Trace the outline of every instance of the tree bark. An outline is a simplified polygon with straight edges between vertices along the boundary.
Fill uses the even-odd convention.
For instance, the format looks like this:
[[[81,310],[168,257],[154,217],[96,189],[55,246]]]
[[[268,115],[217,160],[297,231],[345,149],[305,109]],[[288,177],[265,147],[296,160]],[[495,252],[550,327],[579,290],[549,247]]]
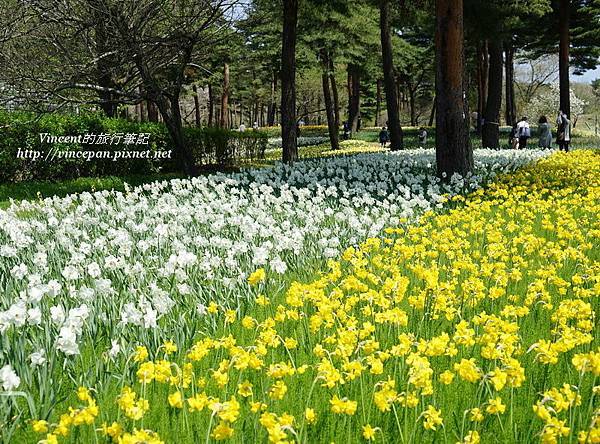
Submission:
[[[274,70],[272,74],[271,89],[271,94],[269,107],[268,114],[267,126],[274,126],[275,121],[276,103],[276,98],[277,78],[277,74]]]
[[[477,51],[477,77],[478,93],[477,116],[477,120],[476,124],[477,134],[481,134],[482,131],[483,115],[485,111],[488,91],[489,61],[488,45],[487,41],[478,42]]]
[[[469,136],[469,119],[468,104],[465,89],[466,83],[464,67],[463,0],[436,0],[436,7],[436,116],[436,151],[437,173],[444,180],[448,181],[455,172],[464,176],[473,169],[473,154]]]
[[[283,162],[288,163],[292,163],[298,159],[297,138],[296,105],[296,88],[295,84],[296,66],[296,51],[297,29],[298,7],[298,0],[283,0],[283,17],[282,50],[281,79],[282,86],[281,97],[281,117]]]
[[[208,127],[212,127],[214,123],[214,93],[212,85],[209,82],[208,87]]]
[[[228,105],[230,88],[229,79],[229,64],[225,62],[224,67],[223,89],[222,94],[221,101],[220,128],[229,128],[229,122]]]
[[[484,113],[484,122],[482,130],[482,146],[485,148],[491,148],[495,149],[499,148],[499,125],[502,96],[503,62],[502,45],[501,41],[493,40],[488,43],[489,49],[489,64],[488,93],[486,107]]]
[[[114,84],[111,73],[112,64],[114,63],[114,57],[104,55],[111,50],[108,40],[105,23],[105,18],[100,16],[96,18],[95,32],[96,44],[96,50],[98,56],[96,66],[98,78],[98,85],[105,88],[114,88]],[[99,92],[100,106],[107,117],[115,117],[117,113],[117,102],[110,91]]]
[[[415,91],[413,91],[409,86],[408,89],[408,93],[410,116],[411,126],[415,127],[416,125],[417,127],[416,108]]]
[[[434,100],[429,119],[428,124],[429,127],[432,127],[436,116],[437,101],[437,97],[434,97]]]
[[[198,173],[193,154],[186,145],[182,125],[182,121],[179,103],[179,96],[178,94],[169,101],[159,95],[155,95],[156,99],[156,104],[159,110],[168,132],[172,139],[175,146],[176,155],[183,171],[190,176],[196,176]]]
[[[380,0],[380,26],[384,80],[388,118],[388,124],[390,136],[390,149],[393,151],[398,150],[403,148],[403,134],[400,122],[398,103],[398,98],[395,81],[390,28],[390,0]]]
[[[349,123],[351,134],[358,132],[358,125],[360,114],[360,70],[356,65],[348,64],[348,70],[350,78],[350,85],[349,92],[350,90],[349,109]]]
[[[146,112],[145,101],[141,101],[139,104],[139,121],[142,122],[146,122],[147,120],[147,116]]]
[[[148,121],[151,122],[158,122],[158,110],[156,106],[153,102],[149,101],[147,101],[147,105]]]
[[[571,117],[570,106],[570,94],[569,61],[570,32],[570,0],[560,0],[559,9],[559,33],[560,37],[559,52],[559,73],[560,95],[560,109],[570,117]]]
[[[330,74],[328,71],[330,64],[329,58],[326,50],[321,50],[321,59],[323,66],[322,78],[323,94],[325,104],[329,137],[332,150],[339,150],[339,126],[336,126],[336,120],[334,107],[335,107],[334,99],[332,97],[330,82],[331,78]]]
[[[197,86],[194,84],[192,88],[194,95],[194,103],[195,119],[195,123],[196,127],[200,127],[201,125],[200,107]]]
[[[338,93],[337,82],[335,78],[335,66],[332,58],[329,56],[329,78],[331,86],[332,96],[333,101],[334,119],[334,123],[337,135],[339,140],[340,116],[339,96]]]
[[[375,121],[375,126],[377,127],[380,125],[381,121],[381,115],[382,89],[381,80],[377,78],[376,85],[376,100]]]
[[[516,114],[515,92],[514,85],[514,48],[511,43],[507,43],[505,50],[505,79],[506,83],[505,88],[505,96],[506,100],[505,107],[505,118],[506,124],[512,127],[516,124],[517,119]]]

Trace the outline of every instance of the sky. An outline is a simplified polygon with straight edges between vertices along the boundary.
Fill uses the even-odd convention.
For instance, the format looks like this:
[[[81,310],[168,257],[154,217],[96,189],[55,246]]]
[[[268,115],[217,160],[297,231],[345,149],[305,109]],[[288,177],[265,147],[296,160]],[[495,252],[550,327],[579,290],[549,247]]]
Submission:
[[[590,83],[594,80],[600,78],[600,66],[595,69],[595,70],[586,72],[581,76],[572,76],[571,80],[575,82],[586,83]]]

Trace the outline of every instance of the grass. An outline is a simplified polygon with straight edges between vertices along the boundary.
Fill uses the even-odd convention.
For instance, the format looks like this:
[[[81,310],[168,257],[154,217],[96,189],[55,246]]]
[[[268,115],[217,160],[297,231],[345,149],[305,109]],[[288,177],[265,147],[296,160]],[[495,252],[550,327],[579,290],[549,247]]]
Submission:
[[[157,174],[153,175],[135,175],[119,177],[113,176],[92,178],[88,177],[52,182],[42,182],[34,181],[5,184],[0,184],[0,208],[7,208],[10,204],[10,199],[17,200],[34,200],[40,198],[45,198],[54,196],[63,197],[70,194],[85,192],[109,190],[124,191],[126,183],[132,186],[136,186],[160,180],[166,180],[183,176],[177,174]]]

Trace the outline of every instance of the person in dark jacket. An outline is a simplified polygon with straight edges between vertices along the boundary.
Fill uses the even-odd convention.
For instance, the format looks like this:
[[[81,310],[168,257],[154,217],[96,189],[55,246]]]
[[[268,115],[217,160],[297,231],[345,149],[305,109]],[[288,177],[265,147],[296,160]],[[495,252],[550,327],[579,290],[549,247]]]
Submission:
[[[387,128],[384,126],[380,132],[379,135],[379,141],[381,145],[382,148],[386,148],[387,144],[389,141],[389,134]]]

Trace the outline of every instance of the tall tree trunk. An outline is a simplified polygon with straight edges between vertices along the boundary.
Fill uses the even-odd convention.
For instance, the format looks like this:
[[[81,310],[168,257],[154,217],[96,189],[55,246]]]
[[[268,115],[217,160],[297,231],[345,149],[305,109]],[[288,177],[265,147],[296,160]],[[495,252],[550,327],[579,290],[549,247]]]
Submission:
[[[339,136],[340,120],[340,110],[338,90],[337,86],[337,82],[335,78],[335,68],[333,60],[330,56],[329,61],[329,74],[332,94],[334,115],[335,120],[334,121],[336,132]]]
[[[415,97],[416,93],[412,88],[408,87],[408,96],[409,102],[410,116],[411,126],[415,127],[416,125],[417,127],[416,106],[416,102]]]
[[[570,105],[570,97],[569,61],[570,32],[570,0],[560,0],[559,9],[559,34],[560,38],[559,51],[559,72],[560,94],[560,109],[571,118]]]
[[[390,24],[390,0],[380,0],[380,26],[382,53],[382,57],[388,119],[388,123],[390,136],[390,150],[398,150],[403,148],[403,134],[401,126],[398,105],[398,97],[395,82]]]
[[[197,86],[194,84],[192,87],[194,98],[195,123],[196,127],[200,127],[201,125],[200,107]]]
[[[464,67],[463,0],[436,0],[436,109],[436,151],[437,173],[442,179],[449,180],[454,173],[458,173],[464,176],[473,169],[473,154],[469,136],[469,115],[465,89],[466,83]]]
[[[276,103],[276,98],[277,78],[277,74],[274,70],[272,73],[271,90],[270,103],[268,113],[268,117],[267,126],[274,126],[275,121]]]
[[[482,129],[483,115],[486,107],[488,78],[489,72],[489,62],[487,41],[479,41],[477,47],[477,81],[478,91],[477,114],[477,119],[476,126],[477,134],[481,134]]]
[[[141,101],[139,104],[139,118],[140,122],[146,122],[147,120],[147,115],[146,110],[145,101]]]
[[[179,96],[177,95],[169,101],[158,94],[155,94],[156,100],[156,104],[159,110],[168,132],[175,146],[175,156],[177,157],[183,171],[190,176],[196,176],[198,173],[193,154],[186,145],[182,125],[182,121],[179,103]]]
[[[214,93],[212,85],[209,82],[208,87],[208,127],[212,127],[214,123]]]
[[[229,128],[229,118],[228,107],[230,87],[229,78],[229,64],[225,62],[224,67],[223,88],[221,100],[221,107],[220,124],[221,128]]]
[[[507,43],[505,50],[505,79],[506,83],[505,88],[505,96],[506,100],[505,107],[505,116],[506,124],[512,127],[516,124],[516,105],[515,100],[514,77],[514,48],[511,43]]]
[[[489,50],[489,66],[488,93],[486,107],[484,113],[484,122],[482,130],[482,146],[485,148],[499,148],[499,125],[502,96],[503,62],[502,43],[496,40],[492,40],[488,42]]]
[[[321,98],[319,94],[317,97],[317,108],[319,111],[317,114],[317,125],[319,125],[319,127],[322,123],[322,114],[320,110],[321,110]]]
[[[322,78],[323,94],[325,105],[327,118],[327,122],[331,148],[333,150],[339,150],[339,126],[336,126],[335,107],[334,99],[332,98],[330,82],[331,78],[330,73],[328,72],[330,65],[329,57],[326,50],[321,50],[321,59],[323,66]]]
[[[438,96],[434,97],[434,100],[429,119],[428,124],[429,127],[432,127],[436,116],[437,101],[437,97]]]
[[[350,93],[351,93],[349,101],[349,122],[351,134],[358,132],[358,125],[360,114],[360,71],[357,65],[348,64],[348,70],[350,77]]]
[[[382,89],[381,80],[377,78],[376,85],[376,100],[375,121],[375,125],[376,127],[380,126],[381,122],[381,113]]]
[[[296,88],[295,84],[296,66],[296,48],[297,32],[298,0],[283,0],[283,17],[282,50],[281,77],[282,82],[281,101],[282,150],[283,152],[283,161],[286,163],[292,163],[298,159],[297,138],[296,105]]]
[[[97,54],[103,56],[97,58],[96,66],[98,79],[98,85],[104,88],[112,88],[115,86],[112,78],[111,71],[114,61],[114,57],[110,56],[106,56],[106,53],[111,50],[106,29],[105,18],[100,16],[96,18],[95,33]],[[111,92],[107,91],[103,91],[99,93],[100,102],[100,106],[107,117],[115,117],[117,114],[117,104]]]
[[[146,102],[147,106],[148,120],[150,122],[158,122],[158,110],[156,106],[153,102],[149,101]]]

